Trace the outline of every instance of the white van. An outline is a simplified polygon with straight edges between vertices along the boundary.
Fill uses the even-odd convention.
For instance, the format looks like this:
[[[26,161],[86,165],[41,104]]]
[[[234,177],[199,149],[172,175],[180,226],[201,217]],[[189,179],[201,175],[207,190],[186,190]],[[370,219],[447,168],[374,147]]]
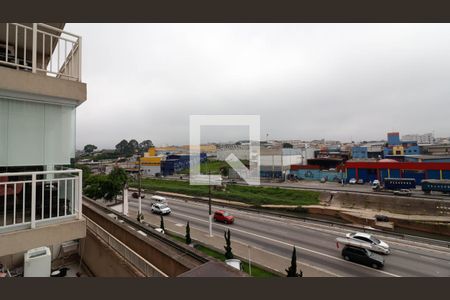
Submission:
[[[167,201],[165,197],[155,195],[151,197],[151,200],[157,203],[167,203]]]

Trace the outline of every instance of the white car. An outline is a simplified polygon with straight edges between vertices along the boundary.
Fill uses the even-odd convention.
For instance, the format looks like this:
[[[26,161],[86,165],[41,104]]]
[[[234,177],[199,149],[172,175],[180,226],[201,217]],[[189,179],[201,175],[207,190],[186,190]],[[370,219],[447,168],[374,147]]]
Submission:
[[[349,181],[349,184],[356,184],[357,180],[355,178],[351,178]]]
[[[162,203],[154,203],[153,205],[152,203],[151,209],[152,213],[160,214],[162,215],[169,214],[171,213],[171,209],[166,205],[168,204]]]
[[[353,240],[360,242],[364,242],[370,244],[371,248],[372,251],[384,254],[389,254],[390,252],[390,248],[388,244],[378,239],[372,235],[366,233],[356,232],[354,233],[350,233],[346,234],[346,237]]]

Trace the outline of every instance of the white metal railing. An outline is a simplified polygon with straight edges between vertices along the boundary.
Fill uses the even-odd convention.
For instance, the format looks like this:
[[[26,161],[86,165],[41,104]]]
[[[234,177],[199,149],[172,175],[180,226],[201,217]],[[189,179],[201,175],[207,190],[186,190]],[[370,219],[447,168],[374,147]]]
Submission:
[[[92,220],[85,216],[86,222],[87,227],[98,236],[112,248],[116,251],[129,262],[132,264],[144,274],[148,277],[168,277],[168,275],[141,256],[130,248],[125,244],[116,238],[103,228]]]
[[[0,31],[5,33],[5,42],[0,42],[0,65],[6,66],[35,73],[40,72],[50,76],[78,81],[81,81],[81,48],[82,40],[80,36],[73,34],[52,26],[42,23],[33,23],[32,27],[17,23],[1,23],[2,27]]]
[[[82,171],[78,169],[69,169],[67,170],[28,172],[0,173],[0,233],[4,232],[53,224],[67,219],[82,218]]]

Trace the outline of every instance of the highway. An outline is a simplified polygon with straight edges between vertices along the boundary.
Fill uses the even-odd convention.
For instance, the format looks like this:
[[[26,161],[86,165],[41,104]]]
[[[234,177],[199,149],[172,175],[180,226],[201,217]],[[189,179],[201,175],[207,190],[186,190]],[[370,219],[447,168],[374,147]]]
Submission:
[[[316,222],[282,218],[275,216],[228,208],[224,209],[235,216],[235,223],[230,225],[219,223],[213,223],[213,234],[222,236],[225,229],[230,227],[232,239],[272,253],[272,254],[289,258],[292,252],[292,244],[297,247],[297,259],[301,262],[317,267],[337,276],[358,277],[386,276],[391,277],[416,276],[441,276],[446,277],[450,276],[450,249],[413,241],[408,241],[386,234],[378,234],[377,237],[387,242],[391,248],[391,255],[384,256],[386,265],[381,271],[343,260],[340,254],[341,246],[337,250],[335,238],[344,236],[350,231],[344,228],[329,225]],[[168,202],[173,212],[164,218],[183,225],[189,220],[191,227],[208,233],[208,208],[207,204],[168,198]],[[146,195],[146,198],[142,200],[142,207],[144,211],[150,212],[150,195]],[[130,198],[130,209],[137,210],[137,199]],[[223,209],[221,206],[213,205],[212,210]]]

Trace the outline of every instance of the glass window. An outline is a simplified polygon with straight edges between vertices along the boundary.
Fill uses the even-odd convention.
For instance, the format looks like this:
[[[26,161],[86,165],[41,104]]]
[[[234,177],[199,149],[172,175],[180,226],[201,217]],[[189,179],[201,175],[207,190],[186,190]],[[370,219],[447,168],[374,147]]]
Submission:
[[[0,98],[0,166],[25,166],[48,165],[61,165],[70,164],[70,159],[75,156],[75,106],[70,106],[39,103],[6,99]]]

